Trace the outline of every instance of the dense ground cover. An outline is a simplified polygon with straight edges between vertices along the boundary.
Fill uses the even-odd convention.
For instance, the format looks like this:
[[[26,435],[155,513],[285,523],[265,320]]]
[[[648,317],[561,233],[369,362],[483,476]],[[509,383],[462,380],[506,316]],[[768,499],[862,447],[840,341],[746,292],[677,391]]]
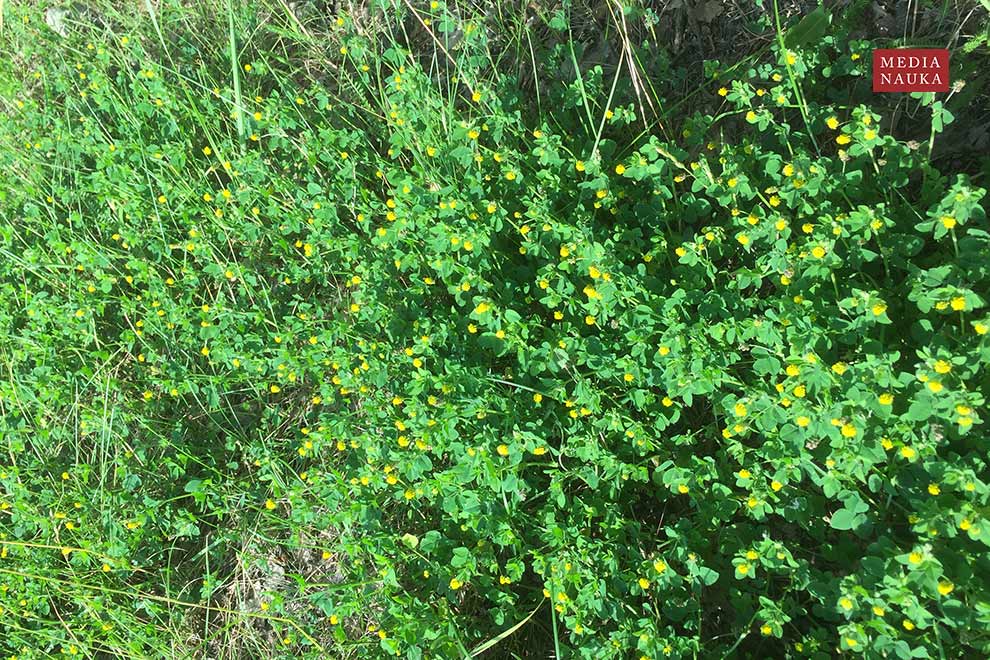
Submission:
[[[766,39],[696,70],[680,66],[650,35],[662,18],[641,6],[487,11],[435,2],[359,7],[327,13],[308,6],[162,3],[135,13],[80,5],[54,15],[35,5],[4,6],[0,76],[0,364],[0,651],[7,657],[669,657],[975,657],[990,654],[990,536],[985,401],[988,379],[986,163],[963,151],[939,153],[944,134],[982,112],[986,32],[955,42],[953,93],[886,99],[869,95],[869,43],[853,32],[872,8],[863,2],[796,22],[765,7],[748,26]],[[612,53],[594,53],[579,39],[597,19]]]

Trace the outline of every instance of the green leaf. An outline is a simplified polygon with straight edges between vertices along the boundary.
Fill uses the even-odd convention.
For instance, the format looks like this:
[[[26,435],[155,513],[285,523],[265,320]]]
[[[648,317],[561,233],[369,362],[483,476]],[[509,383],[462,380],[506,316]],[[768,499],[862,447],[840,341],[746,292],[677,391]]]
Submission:
[[[843,508],[835,512],[831,517],[830,524],[833,529],[842,530],[851,530],[857,527],[865,521],[865,515]]]
[[[820,41],[825,34],[830,21],[830,15],[823,6],[819,7],[805,17],[786,33],[784,40],[787,48],[796,48],[809,43]]]

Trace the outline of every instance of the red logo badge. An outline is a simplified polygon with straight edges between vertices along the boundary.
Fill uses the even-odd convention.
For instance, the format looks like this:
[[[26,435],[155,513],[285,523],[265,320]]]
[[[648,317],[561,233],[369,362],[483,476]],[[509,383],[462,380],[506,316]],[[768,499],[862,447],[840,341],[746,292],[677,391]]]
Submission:
[[[905,49],[877,49],[872,52],[873,75],[873,92],[949,92],[949,51],[945,49]]]

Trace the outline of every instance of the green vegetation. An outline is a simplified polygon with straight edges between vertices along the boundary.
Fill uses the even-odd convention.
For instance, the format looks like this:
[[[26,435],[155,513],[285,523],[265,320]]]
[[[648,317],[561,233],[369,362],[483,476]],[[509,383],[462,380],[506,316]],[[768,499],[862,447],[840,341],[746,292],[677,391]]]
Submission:
[[[747,20],[766,40],[698,67],[678,63],[656,37],[661,18],[639,4],[583,9],[381,2],[330,15],[303,4],[183,3],[165,0],[119,10],[77,4],[55,15],[34,4],[1,4],[0,145],[0,657],[664,658],[697,657],[982,657],[990,654],[990,475],[984,419],[988,382],[990,250],[983,171],[969,156],[938,159],[943,132],[979,105],[987,45],[984,33],[954,50],[953,73],[970,83],[947,94],[871,95],[868,61],[873,44],[850,32],[869,17],[869,3],[853,2],[840,18],[819,9],[797,24],[769,4]],[[601,32],[606,54],[589,53],[587,33]]]

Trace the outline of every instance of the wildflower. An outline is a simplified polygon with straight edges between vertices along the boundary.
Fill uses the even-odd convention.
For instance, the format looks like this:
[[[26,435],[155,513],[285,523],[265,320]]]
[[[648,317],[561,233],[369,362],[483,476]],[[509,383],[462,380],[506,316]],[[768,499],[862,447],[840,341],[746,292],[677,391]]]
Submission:
[[[834,130],[838,129],[839,123],[838,119],[834,116],[830,116],[825,122],[829,129]]]
[[[939,593],[944,596],[950,594],[954,589],[953,583],[947,580],[940,580],[937,588]]]

